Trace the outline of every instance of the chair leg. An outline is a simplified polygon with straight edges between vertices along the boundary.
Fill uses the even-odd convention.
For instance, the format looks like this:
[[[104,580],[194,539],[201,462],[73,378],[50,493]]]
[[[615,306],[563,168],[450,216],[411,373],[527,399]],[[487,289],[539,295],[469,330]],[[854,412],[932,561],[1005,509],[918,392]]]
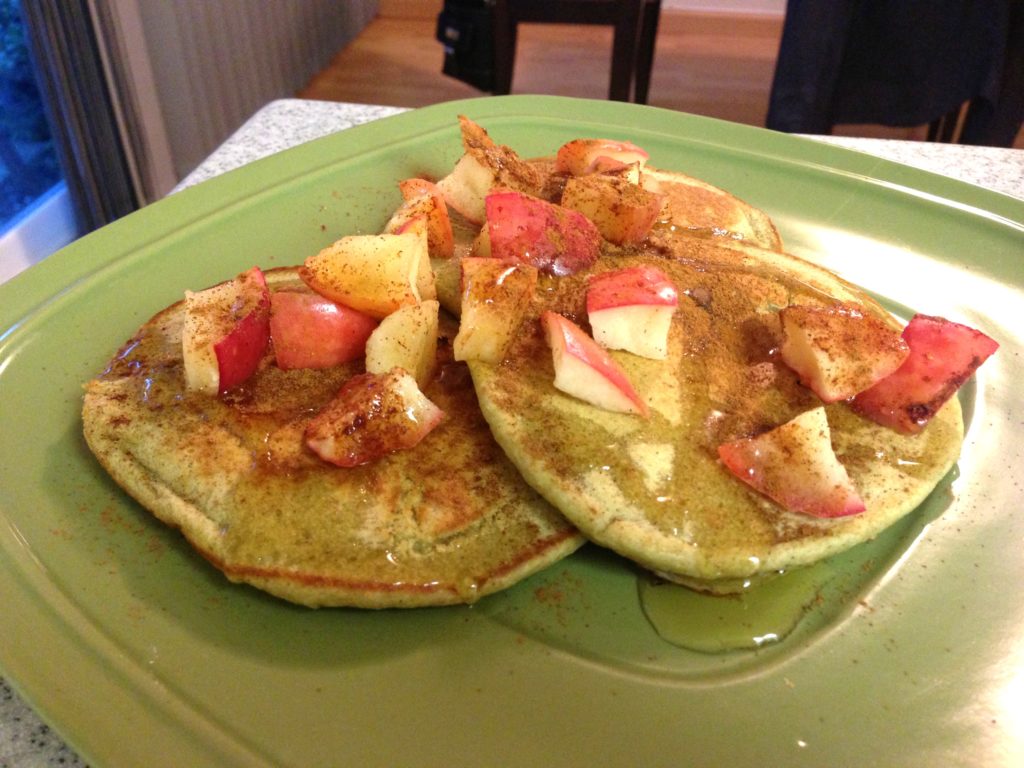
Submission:
[[[958,107],[930,123],[927,135],[927,141],[945,143],[950,143],[954,136],[959,119],[962,107]]]
[[[634,99],[636,103],[643,104],[647,103],[659,21],[661,0],[652,0],[644,3],[642,22],[638,43]]]
[[[620,3],[621,9],[615,27],[613,43],[611,80],[608,99],[618,101],[630,101],[636,68],[639,33],[643,10],[644,0],[624,0]]]
[[[517,41],[517,26],[509,10],[509,0],[497,0],[494,7],[494,56],[495,68],[493,93],[497,95],[505,95],[511,93],[515,57]]]

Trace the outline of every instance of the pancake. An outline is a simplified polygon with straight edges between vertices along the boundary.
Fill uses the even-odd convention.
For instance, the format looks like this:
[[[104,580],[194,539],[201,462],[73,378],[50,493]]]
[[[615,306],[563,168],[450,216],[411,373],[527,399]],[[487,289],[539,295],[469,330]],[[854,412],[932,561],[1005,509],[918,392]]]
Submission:
[[[530,483],[589,538],[676,582],[715,593],[735,592],[764,577],[829,557],[871,538],[917,507],[956,462],[964,433],[958,399],[952,398],[919,435],[902,435],[860,417],[842,402],[826,406],[834,448],[867,506],[863,513],[827,520],[787,511],[740,482],[719,462],[716,449],[722,443],[762,432],[822,404],[777,357],[782,332],[777,309],[796,303],[825,305],[853,301],[897,328],[901,326],[864,292],[805,260],[740,242],[692,237],[665,229],[654,233],[644,249],[606,253],[593,267],[566,278],[542,278],[520,333],[501,364],[469,363],[480,405],[500,445]],[[612,351],[652,411],[648,419],[602,410],[555,390],[552,360],[538,318],[545,309],[560,312],[586,328],[585,285],[589,274],[646,263],[660,267],[676,285],[681,299],[670,330],[668,357],[664,362]]]
[[[669,225],[688,234],[716,238],[731,238],[772,250],[782,250],[782,240],[773,222],[765,212],[749,204],[727,191],[682,173],[646,166],[642,176],[642,187],[665,196],[661,226]]]
[[[446,420],[415,447],[356,468],[340,468],[321,461],[302,444],[303,425],[334,395],[347,378],[362,371],[362,362],[321,370],[279,370],[268,355],[257,374],[242,387],[219,398],[185,391],[181,348],[182,302],[167,308],[142,326],[113,359],[104,373],[87,384],[82,414],[86,442],[104,468],[137,501],[165,523],[176,528],[208,560],[233,581],[246,583],[287,600],[310,606],[406,607],[468,603],[511,585],[574,551],[584,541],[577,531],[524,481],[495,443],[475,403],[473,385],[464,365],[451,360],[450,344],[439,343],[438,373],[424,392],[446,412]],[[271,290],[305,290],[293,269],[268,271]],[[456,331],[448,321],[442,331],[449,339]]]
[[[657,168],[646,163],[640,175],[642,188],[664,196],[663,207],[660,222],[662,227],[670,226],[690,235],[738,240],[773,250],[782,250],[783,243],[775,225],[767,213],[724,189],[676,170]],[[555,171],[553,158],[532,158],[526,162],[535,174],[532,187],[526,187],[524,191],[557,203],[568,177]],[[522,189],[526,186],[520,181],[508,188]],[[507,147],[502,147],[507,152],[513,152]]]

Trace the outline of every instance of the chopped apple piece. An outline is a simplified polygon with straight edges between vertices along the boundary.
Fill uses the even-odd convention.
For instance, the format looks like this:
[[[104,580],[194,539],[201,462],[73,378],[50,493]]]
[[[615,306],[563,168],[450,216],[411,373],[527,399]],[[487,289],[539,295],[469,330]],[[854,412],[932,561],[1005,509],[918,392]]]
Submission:
[[[453,344],[454,359],[459,361],[476,360],[495,364],[504,359],[506,351],[521,323],[524,314],[531,300],[538,278],[538,270],[531,265],[507,263],[491,258],[463,258],[462,263],[462,294],[460,327]]]
[[[269,339],[270,295],[264,275],[259,268],[254,267],[235,278],[199,292],[185,291],[185,314],[182,332],[182,348],[187,389],[208,394],[223,393],[246,381],[256,370],[268,347]]]
[[[650,155],[641,148],[627,141],[618,141],[607,139],[576,139],[565,144],[557,151],[555,159],[555,171],[577,176],[606,172],[628,166],[636,167],[638,177]],[[633,182],[638,183],[639,177]]]
[[[798,375],[803,385],[811,389],[825,404],[847,399],[868,388],[897,369],[909,354],[909,348],[898,332],[881,320],[866,313],[854,304],[823,306],[794,305],[783,308],[780,313],[784,339],[780,350],[782,361]]]
[[[472,257],[489,258],[493,256],[491,246],[488,228],[487,226],[483,226],[473,241],[470,253]]]
[[[624,179],[602,174],[569,178],[561,196],[561,205],[580,212],[594,223],[601,234],[606,240],[619,245],[628,245],[640,243],[646,238],[662,209],[663,196],[649,191]]]
[[[403,307],[383,319],[370,336],[366,344],[366,356],[365,365],[367,372],[383,374],[395,367],[399,367],[410,373],[420,387],[424,387],[433,375],[436,362],[439,303],[434,299]]]
[[[364,355],[367,340],[379,322],[375,318],[330,300],[314,292],[278,291],[271,294],[270,331],[277,367],[284,369],[309,368],[314,369],[327,368],[360,358]]]
[[[607,162],[599,163],[595,169],[595,173],[602,175],[621,179],[625,182],[636,185],[641,184],[641,166],[639,163],[623,164],[613,160],[608,160]]]
[[[433,280],[429,259],[425,224],[421,221],[419,226],[401,234],[355,235],[344,237],[306,260],[299,272],[302,279],[316,292],[334,301],[378,318],[382,318],[401,307],[432,298]]]
[[[476,224],[482,224],[485,216],[485,198],[490,191],[497,188],[507,188],[533,195],[540,194],[544,186],[544,179],[537,169],[520,158],[517,153],[508,147],[496,144],[482,127],[463,116],[459,116],[463,144],[465,152],[451,172],[437,183],[448,205],[468,220]]]
[[[399,186],[404,202],[392,215],[384,229],[385,233],[401,233],[408,230],[413,220],[424,218],[426,223],[429,257],[438,259],[449,258],[454,254],[454,240],[452,227],[444,197],[437,185],[424,179],[412,178],[400,181]]]
[[[739,439],[719,446],[718,453],[725,466],[737,477],[787,510],[817,517],[831,518],[856,514],[865,511],[864,503],[832,447],[829,427],[824,408],[819,407],[803,413],[786,423],[756,437]]]
[[[903,331],[903,338],[909,347],[909,354],[900,367],[870,388],[855,396],[851,404],[853,409],[875,422],[907,434],[920,432],[934,415],[956,392],[984,361],[998,349],[998,343],[980,331],[942,318],[918,314],[914,316]]]
[[[471,155],[466,154],[462,156],[448,175],[439,180],[437,184],[449,206],[473,224],[482,224],[485,217],[484,199],[496,183],[494,173]]]
[[[558,276],[572,274],[592,264],[599,256],[601,239],[596,227],[581,214],[537,198],[514,191],[500,191],[488,195],[486,199],[487,230],[491,256],[502,261],[531,264],[539,270]]]
[[[342,467],[353,467],[368,463],[394,452],[413,448],[443,420],[444,413],[420,391],[413,376],[398,367],[385,373],[364,373],[349,379],[332,401],[309,422],[304,433],[306,445],[322,459]]]
[[[461,312],[461,263],[464,256],[451,259],[436,260],[432,262],[437,298],[441,307],[452,315],[458,317]]]
[[[604,348],[625,350],[648,358],[662,360],[667,356],[669,330],[673,315],[678,305],[678,296],[675,286],[661,270],[649,264],[601,273],[591,278],[588,283],[586,303],[588,316],[594,340]]]
[[[555,373],[554,385],[557,389],[605,410],[648,416],[648,406],[635,390],[622,368],[612,359],[607,351],[602,348],[578,326],[563,316],[546,310],[541,318],[547,342],[551,349]]]
[[[419,216],[405,223],[397,234],[411,234],[421,238],[428,244],[427,248],[419,249],[420,259],[416,273],[416,286],[420,301],[437,299],[435,279],[429,253],[429,221],[425,216]]]

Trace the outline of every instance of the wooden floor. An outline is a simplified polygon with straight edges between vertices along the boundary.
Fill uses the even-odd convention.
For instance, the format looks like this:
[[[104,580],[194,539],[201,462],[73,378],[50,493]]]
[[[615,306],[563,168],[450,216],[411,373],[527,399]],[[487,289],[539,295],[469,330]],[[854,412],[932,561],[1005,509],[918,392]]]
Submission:
[[[781,24],[780,20],[748,18],[737,25],[725,18],[664,12],[662,16],[648,104],[759,125],[763,124]],[[416,107],[447,100],[484,95],[472,87],[441,74],[444,50],[434,38],[436,16],[413,12],[408,15],[388,14],[384,3],[381,14],[321,72],[314,77],[300,95],[307,98]],[[609,26],[521,25],[512,93],[541,93],[602,99],[607,97],[612,35]]]
[[[748,16],[662,11],[648,104],[759,126],[764,124],[782,24],[782,17]],[[443,49],[434,38],[436,19],[441,3],[436,0],[382,0],[378,17],[297,95],[303,98],[412,107],[487,94],[442,74]],[[609,27],[521,24],[512,93],[539,93],[606,99],[610,72],[611,31]],[[836,134],[886,138],[923,139],[927,129],[859,126],[837,126]],[[1024,146],[1024,130],[1016,145]]]

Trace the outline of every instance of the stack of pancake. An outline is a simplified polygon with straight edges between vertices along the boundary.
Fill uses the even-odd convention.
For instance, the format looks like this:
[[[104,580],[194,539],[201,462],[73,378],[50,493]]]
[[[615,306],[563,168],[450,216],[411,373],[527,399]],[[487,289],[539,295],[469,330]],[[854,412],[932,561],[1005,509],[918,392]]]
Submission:
[[[459,308],[457,283],[449,281],[476,231],[463,221],[455,258],[437,266],[439,299],[449,312],[441,324],[437,374],[423,391],[446,412],[445,421],[417,445],[360,467],[342,468],[321,461],[301,441],[305,425],[362,366],[361,360],[323,370],[281,370],[274,365],[272,347],[256,374],[238,389],[217,397],[186,391],[181,351],[184,304],[171,305],[142,326],[86,388],[82,418],[87,444],[110,475],[145,508],[181,532],[198,551],[231,579],[308,606],[405,607],[473,602],[545,568],[592,540],[674,581],[712,592],[731,592],[771,574],[818,561],[872,537],[917,506],[951,468],[959,453],[963,430],[958,401],[952,398],[920,434],[904,436],[866,420],[841,402],[826,406],[834,447],[866,503],[864,513],[826,520],[787,511],[737,480],[718,460],[717,445],[773,427],[820,403],[778,359],[780,307],[850,302],[900,328],[867,294],[819,267],[787,254],[769,217],[726,192],[680,173],[647,167],[643,173],[665,198],[661,217],[643,243],[625,246],[604,243],[598,262],[571,276],[542,276],[519,332],[501,363],[455,362],[451,353]],[[546,309],[583,319],[586,281],[593,273],[655,263],[681,292],[665,361],[613,353],[650,405],[649,418],[603,411],[554,389],[551,355],[538,319]],[[267,272],[270,290],[306,290],[294,268]],[[529,161],[548,191],[560,189],[551,161]]]

